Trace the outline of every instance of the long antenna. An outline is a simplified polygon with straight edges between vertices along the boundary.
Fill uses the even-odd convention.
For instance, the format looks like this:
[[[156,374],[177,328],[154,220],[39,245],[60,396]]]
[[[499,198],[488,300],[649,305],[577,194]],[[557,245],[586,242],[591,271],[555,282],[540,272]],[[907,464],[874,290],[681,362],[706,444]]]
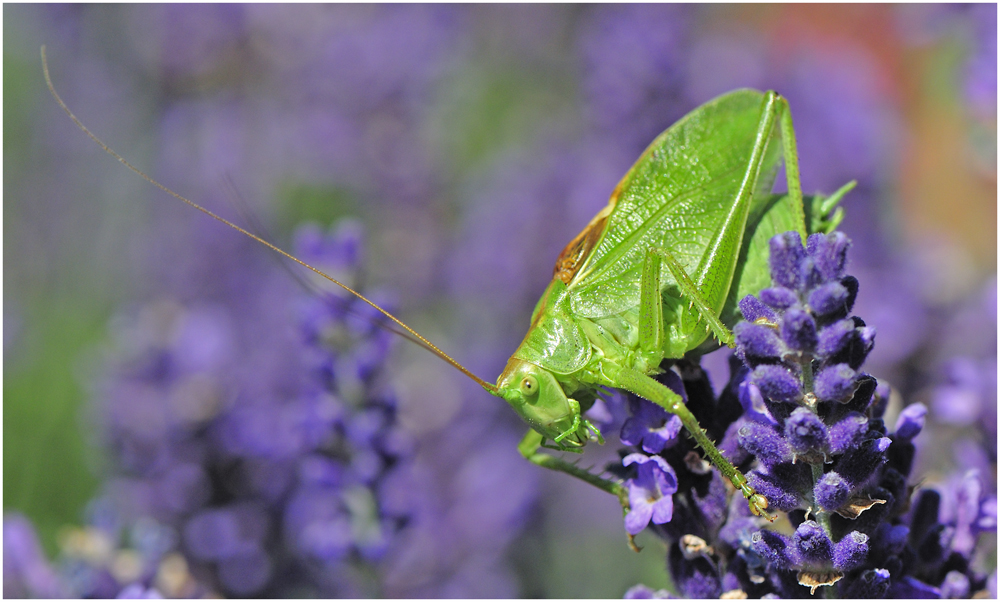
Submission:
[[[131,164],[97,137],[76,117],[57,93],[51,81],[46,54],[46,48],[43,44],[41,51],[43,72],[49,91],[63,110],[80,129],[106,152],[115,158],[129,169],[159,189],[216,220],[232,228],[283,256],[310,270],[352,294],[380,312],[417,339],[431,351],[473,380],[488,391],[495,394],[497,390],[496,386],[481,379],[400,320],[356,291],[313,266],[301,260],[271,243],[171,190],[158,182]]]

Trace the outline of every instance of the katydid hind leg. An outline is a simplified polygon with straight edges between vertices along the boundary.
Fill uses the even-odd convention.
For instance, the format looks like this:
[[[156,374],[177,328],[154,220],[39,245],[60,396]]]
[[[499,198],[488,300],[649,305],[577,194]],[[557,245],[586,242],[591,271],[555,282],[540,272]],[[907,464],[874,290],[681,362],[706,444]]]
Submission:
[[[662,352],[664,343],[663,318],[663,305],[661,289],[661,256],[655,253],[647,253],[644,261],[640,286],[639,341],[640,349],[645,353],[651,353]]]
[[[703,450],[706,456],[746,499],[752,513],[772,521],[776,518],[767,513],[768,502],[765,496],[758,493],[749,484],[746,477],[722,454],[700,426],[697,420],[684,403],[682,398],[661,383],[637,371],[619,366],[614,374],[619,386],[658,405],[667,411],[678,416],[685,428]]]
[[[803,202],[797,145],[790,108],[787,100],[782,97],[778,96],[776,107],[779,112],[779,130],[781,135],[785,166],[786,178],[788,193],[792,199],[792,207],[796,214],[796,222],[799,226],[799,230],[804,240],[806,233],[806,223]]]
[[[647,263],[650,263],[652,256],[657,258],[656,264],[658,268],[661,260],[665,262],[682,294],[689,302],[690,306],[698,315],[700,320],[704,320],[707,324],[715,337],[723,344],[733,347],[734,341],[731,331],[719,320],[716,312],[703,297],[701,293],[679,262],[665,249],[657,247],[651,247],[647,254]],[[645,281],[642,285],[645,289]]]

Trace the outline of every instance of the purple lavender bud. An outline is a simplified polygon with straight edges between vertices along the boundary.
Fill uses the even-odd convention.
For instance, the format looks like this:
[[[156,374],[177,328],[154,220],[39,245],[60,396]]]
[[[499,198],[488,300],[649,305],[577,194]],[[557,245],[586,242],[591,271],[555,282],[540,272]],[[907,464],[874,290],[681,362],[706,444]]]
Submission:
[[[883,598],[888,591],[890,584],[890,573],[887,569],[878,568],[868,570],[864,572],[854,581],[850,585],[846,590],[844,594],[844,598],[855,599],[876,599]]]
[[[729,499],[727,484],[717,471],[711,471],[711,479],[704,495],[699,494],[697,489],[692,489],[691,496],[703,520],[710,530],[717,530],[727,518]]]
[[[848,293],[847,299],[845,301],[845,306],[847,313],[851,312],[855,303],[859,289],[859,281],[853,276],[846,276],[840,280],[841,285],[847,289]]]
[[[769,262],[773,281],[784,287],[797,290],[801,283],[801,265],[806,256],[799,234],[795,232],[786,232],[775,236],[769,241],[770,249],[770,255]]]
[[[809,295],[808,300],[808,304],[812,311],[819,316],[828,318],[836,314],[842,316],[846,316],[848,312],[846,302],[849,294],[847,288],[838,282],[829,282],[816,287]]]
[[[236,553],[240,547],[240,529],[236,516],[231,512],[220,509],[204,510],[193,516],[186,524],[183,531],[185,546],[195,558],[200,560],[213,561],[228,557]]]
[[[776,310],[783,311],[795,305],[799,302],[798,296],[793,290],[783,287],[777,286],[764,289],[760,291],[760,299],[766,305]]]
[[[857,412],[851,412],[831,427],[828,434],[829,449],[831,454],[837,455],[842,454],[849,449],[858,446],[863,440],[865,435],[868,431],[868,419],[863,415]]]
[[[686,598],[701,599],[716,599],[723,593],[717,568],[707,559],[701,556],[687,558],[681,548],[684,543],[678,542],[671,546],[668,556],[668,567],[673,581],[677,586],[682,596]]]
[[[760,472],[759,468],[751,471],[746,475],[749,483],[757,492],[765,496],[768,500],[770,509],[785,511],[790,511],[800,507],[800,495],[795,486],[794,480],[786,477],[789,475]],[[770,467],[776,473],[787,464]]]
[[[849,319],[842,319],[827,326],[821,329],[818,334],[818,341],[816,351],[818,356],[822,358],[827,358],[835,356],[841,353],[851,341],[854,334],[855,328],[854,322]]]
[[[741,349],[746,357],[755,358],[779,358],[783,352],[782,344],[774,329],[764,325],[747,322],[739,322],[733,330],[737,347]]]
[[[891,526],[887,525],[888,529],[883,539],[883,545],[888,553],[894,555],[900,553],[906,545],[910,532],[909,527],[902,525]]]
[[[807,256],[800,265],[800,290],[805,291],[810,291],[823,283],[824,279],[813,258]]]
[[[751,458],[751,454],[742,447],[739,442],[739,430],[748,422],[753,421],[742,415],[739,419],[729,425],[722,439],[717,445],[721,453],[735,465],[739,465]]]
[[[808,564],[828,564],[833,557],[833,544],[821,526],[815,521],[808,520],[801,523],[792,538],[803,561]]]
[[[832,414],[826,418],[836,421],[851,412],[866,413],[871,403],[872,397],[876,390],[878,383],[876,379],[867,373],[859,373],[854,394],[851,399],[839,408],[840,412]],[[869,427],[874,429],[874,423]]]
[[[966,575],[958,571],[952,570],[947,573],[940,587],[942,599],[959,599],[968,598],[970,593],[970,580]]]
[[[261,591],[270,581],[272,574],[272,564],[267,554],[254,545],[249,549],[243,550],[237,555],[223,559],[218,566],[219,581],[228,592],[240,597],[248,597]]]
[[[759,388],[748,379],[745,379],[740,382],[739,388],[737,393],[739,402],[743,408],[745,416],[754,420],[775,426],[779,423],[770,415],[764,400]]]
[[[647,586],[642,584],[638,584],[628,589],[622,599],[668,599],[673,597],[665,589],[657,590],[653,590]]]
[[[748,295],[739,301],[739,307],[744,319],[749,322],[754,322],[762,318],[772,322],[776,321],[777,317],[775,313],[768,307],[755,297],[751,295]]]
[[[835,546],[833,552],[833,561],[834,567],[841,571],[849,571],[858,567],[867,559],[868,553],[868,535],[857,531],[852,531],[842,538]]]
[[[874,342],[876,335],[876,328],[866,326],[858,330],[860,345],[849,358],[848,363],[855,369],[862,365],[874,346]]]
[[[900,414],[895,427],[895,436],[907,441],[911,440],[917,436],[924,427],[927,410],[926,406],[921,403],[915,403],[904,408]]]
[[[821,508],[828,511],[834,511],[845,503],[850,496],[851,488],[846,479],[836,472],[831,471],[825,474],[816,484],[814,490],[814,498]]]
[[[801,388],[799,379],[786,368],[779,365],[762,365],[753,370],[750,381],[757,386],[763,395],[774,401],[790,403],[798,400],[801,396]]]
[[[855,390],[857,373],[845,364],[836,364],[820,371],[815,378],[814,391],[818,399],[822,401],[843,402],[850,400]]]
[[[891,393],[891,387],[886,383],[882,382],[877,385],[875,389],[874,399],[869,409],[870,415],[874,418],[882,418],[888,406]]]
[[[781,325],[781,337],[790,349],[805,352],[812,352],[817,346],[817,332],[816,323],[808,312],[798,308],[791,308],[785,312]]]
[[[141,583],[132,583],[121,590],[116,597],[116,599],[163,599],[162,594],[154,587],[147,588]]]
[[[899,599],[936,599],[941,598],[941,592],[938,588],[919,580],[912,576],[908,575],[897,581],[894,580],[888,594],[888,597]]]
[[[760,530],[751,536],[751,549],[776,568],[786,569],[798,564],[796,551],[787,537],[771,530]]]
[[[787,441],[771,426],[753,421],[748,421],[740,428],[738,433],[740,446],[748,452],[756,456],[765,464],[769,466],[789,461],[791,457],[791,451]]]
[[[67,592],[46,558],[32,524],[23,514],[12,512],[3,517],[3,592],[5,598],[10,597],[26,598],[30,597],[47,598],[62,598],[67,596]]]
[[[785,436],[792,451],[798,454],[802,454],[813,451],[822,451],[826,448],[827,436],[827,430],[821,419],[807,408],[801,407],[793,411],[790,417],[786,420],[784,430]]]
[[[866,441],[856,448],[843,455],[836,463],[835,470],[845,478],[853,487],[863,482],[880,466],[887,461],[887,451],[891,444],[891,440],[887,436],[882,438]]]
[[[851,245],[850,238],[838,231],[825,235],[820,233],[809,235],[806,245],[809,254],[813,259],[825,279],[832,280],[840,277],[846,264],[847,252]]]

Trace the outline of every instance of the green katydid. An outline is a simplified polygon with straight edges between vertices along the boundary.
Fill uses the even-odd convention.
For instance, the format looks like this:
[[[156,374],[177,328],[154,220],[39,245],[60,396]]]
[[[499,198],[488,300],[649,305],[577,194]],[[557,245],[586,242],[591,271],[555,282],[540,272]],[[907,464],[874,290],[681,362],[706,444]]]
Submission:
[[[600,431],[582,416],[594,404],[601,386],[627,390],[677,414],[713,464],[745,496],[753,513],[766,516],[767,500],[750,487],[745,477],[717,450],[678,395],[651,377],[662,371],[661,362],[706,352],[721,343],[732,345],[737,300],[770,285],[767,264],[767,242],[772,235],[793,229],[801,234],[834,229],[841,212],[830,214],[852,183],[828,198],[802,196],[793,128],[787,102],[776,93],[741,90],[723,95],[696,109],[657,137],[613,191],[610,202],[559,255],[552,280],[535,308],[527,334],[494,385],[479,378],[392,315],[342,283],[257,236],[164,187],[132,165],[96,137],[73,115],[52,86],[42,47],[43,70],[50,92],[76,125],[112,156],[160,189],[326,278],[373,306],[432,351],[493,394],[506,400],[531,428],[518,449],[530,462],[580,478],[618,496],[624,508],[628,504],[623,485],[541,451],[541,447],[577,452],[590,440],[603,441]],[[785,157],[788,192],[780,196],[770,192],[781,158]]]

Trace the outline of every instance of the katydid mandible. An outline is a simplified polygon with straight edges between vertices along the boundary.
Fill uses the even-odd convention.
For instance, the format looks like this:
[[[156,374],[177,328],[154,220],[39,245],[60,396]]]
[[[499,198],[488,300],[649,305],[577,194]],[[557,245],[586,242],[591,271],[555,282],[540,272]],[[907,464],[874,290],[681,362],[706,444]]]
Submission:
[[[733,345],[730,327],[737,321],[736,301],[771,284],[767,268],[767,241],[775,234],[791,230],[805,234],[833,230],[842,215],[833,209],[853,183],[826,197],[802,197],[793,129],[787,102],[776,93],[740,90],[718,97],[688,114],[654,140],[614,190],[609,203],[559,255],[551,282],[535,308],[527,334],[494,385],[484,381],[386,311],[337,280],[261,238],[163,186],[132,165],[89,131],[72,113],[53,88],[43,46],[43,72],[51,94],[76,125],[107,152],[156,187],[329,280],[377,309],[427,348],[478,383],[490,393],[506,400],[531,428],[518,449],[532,463],[575,476],[617,496],[625,509],[629,506],[623,485],[541,451],[542,447],[578,453],[588,441],[604,442],[601,432],[582,415],[594,404],[601,386],[627,390],[677,415],[713,464],[747,500],[752,513],[769,518],[766,498],[752,489],[743,475],[720,453],[678,395],[651,377],[663,371],[662,362],[699,355],[722,344]],[[770,192],[781,158],[785,158],[788,193],[779,196]]]

